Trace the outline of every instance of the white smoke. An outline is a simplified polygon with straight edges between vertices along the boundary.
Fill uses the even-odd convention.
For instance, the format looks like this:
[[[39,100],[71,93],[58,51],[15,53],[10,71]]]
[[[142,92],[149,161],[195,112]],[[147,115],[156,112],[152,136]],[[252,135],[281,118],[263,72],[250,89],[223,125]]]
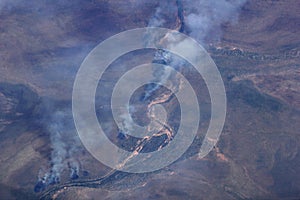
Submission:
[[[205,45],[205,40],[208,39],[219,41],[221,36],[221,26],[225,23],[232,23],[237,22],[240,9],[247,0],[220,0],[216,1],[202,0],[176,0],[177,8],[177,14],[178,18],[181,22],[181,27],[177,27],[178,30],[188,35]],[[160,49],[158,49],[155,54],[153,62],[171,66],[178,70],[180,70],[186,63],[182,60],[168,52]],[[168,4],[164,3],[160,3],[153,16],[149,21],[148,27],[164,27],[166,20],[164,18],[168,9]],[[153,67],[153,75],[156,79],[152,82],[157,82],[161,85],[167,82],[168,79],[172,80],[175,87],[178,86],[179,82],[173,73],[166,71],[164,67],[156,68],[158,67]],[[146,100],[160,87],[156,85],[151,87],[146,88],[146,92],[144,98]],[[156,37],[154,36],[150,37],[150,42]]]
[[[121,114],[120,118],[122,119],[122,128],[121,132],[125,134],[131,134],[129,133],[133,131],[133,123],[134,123],[132,118],[127,116],[124,112],[124,114]],[[135,108],[132,106],[127,106],[127,109],[129,112],[130,113],[134,112]]]
[[[220,0],[216,1],[202,0],[182,0],[179,5],[183,7],[177,10],[185,11],[182,13],[182,17],[184,28],[180,30],[202,43],[205,43],[205,39],[209,36],[219,41],[221,34],[221,26],[225,23],[233,23],[237,21],[240,8],[247,0]],[[54,113],[51,121],[45,122],[50,125],[47,127],[50,133],[50,137],[52,150],[51,157],[51,168],[39,174],[39,187],[37,190],[51,184],[58,183],[61,177],[63,172],[68,170],[71,178],[77,178],[80,168],[80,163],[76,157],[79,150],[80,143],[78,140],[77,136],[72,135],[76,131],[72,130],[70,135],[70,127],[66,122],[68,117],[70,116],[63,111],[59,111]],[[149,27],[163,27],[167,25],[167,18],[170,13],[170,9],[167,1],[160,1],[159,5],[156,9],[148,24]],[[166,51],[158,50],[155,55],[154,60],[159,63],[166,64],[176,68],[179,68],[184,65],[183,61],[176,58]],[[172,79],[172,73],[162,68],[153,70],[155,82],[159,82],[163,85],[167,79]],[[133,119],[131,118],[124,117],[124,133],[128,133],[132,128]],[[151,96],[158,86],[147,89],[145,96],[146,99]],[[4,3],[9,1],[7,1],[0,1],[0,10],[4,8],[7,9],[9,5]]]
[[[48,124],[47,126],[50,136],[51,147],[52,151],[51,154],[50,169],[44,169],[47,168],[43,166],[39,173],[37,186],[35,190],[38,192],[44,189],[49,185],[59,183],[62,175],[64,171],[69,171],[71,179],[77,179],[79,176],[80,167],[80,163],[77,156],[80,152],[81,149],[79,139],[75,133],[74,130],[70,124],[72,119],[70,114],[66,111],[56,111],[46,123]]]
[[[148,26],[151,27],[159,27],[163,26],[166,22],[167,21],[163,18],[162,13],[162,9],[161,7],[157,7],[155,13],[151,19],[149,21]]]
[[[54,183],[59,182],[60,177],[62,172],[66,167],[67,150],[66,145],[63,141],[62,132],[61,133],[62,127],[63,126],[61,122],[57,122],[50,125],[50,138],[52,147],[51,160],[51,164],[53,165],[51,170],[50,181],[53,181]],[[58,115],[61,115],[61,113],[58,113]],[[58,116],[58,117],[62,117],[63,116]]]
[[[245,4],[246,0],[220,0],[216,1],[200,0],[184,0],[182,4],[185,11],[185,20],[184,20],[188,34],[195,39],[200,42],[204,42],[204,38],[211,37],[216,40],[219,40],[221,36],[221,25],[225,23],[233,23],[237,21],[240,9]]]
[[[208,37],[215,40],[219,40],[221,35],[221,28],[222,24],[227,23],[235,23],[238,19],[239,11],[246,1],[247,0],[221,0],[217,1],[199,0],[177,0],[177,6],[182,6],[182,8],[178,8],[177,12],[178,16],[182,22],[182,26],[180,30],[197,40],[198,42],[205,43],[205,39]],[[178,69],[185,64],[183,61],[173,56],[168,52],[162,50],[158,50],[155,55],[154,60],[161,62],[163,64],[168,64],[173,67]],[[153,16],[149,21],[148,27],[154,26],[158,27],[162,27],[166,20],[162,17],[165,16],[164,10],[168,10],[168,4],[160,3]],[[163,69],[153,71],[154,76],[159,79],[162,84],[169,78],[171,74],[166,74],[165,70]],[[149,97],[159,86],[157,86],[147,91],[145,99]],[[178,13],[183,12],[185,13]]]

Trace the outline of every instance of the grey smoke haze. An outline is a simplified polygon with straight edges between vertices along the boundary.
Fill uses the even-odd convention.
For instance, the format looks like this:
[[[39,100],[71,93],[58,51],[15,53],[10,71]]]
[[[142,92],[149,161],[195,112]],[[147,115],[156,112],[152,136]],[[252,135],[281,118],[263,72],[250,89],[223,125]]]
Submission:
[[[52,150],[51,157],[51,167],[44,170],[40,178],[47,184],[60,179],[61,175],[63,171],[69,171],[71,177],[80,171],[80,162],[75,158],[79,150],[80,143],[74,129],[71,129],[67,121],[72,117],[66,110],[52,112],[50,108],[47,112],[52,114],[51,120],[44,122],[46,128],[49,132]],[[239,9],[246,0],[234,1],[229,1],[223,0],[215,1],[183,0],[182,5],[185,12],[184,14],[187,33],[199,41],[203,41],[208,34],[212,35],[217,38],[220,37],[220,28],[222,23],[233,22],[237,19]],[[62,60],[52,60],[44,62],[43,66],[39,66],[46,75],[38,79],[38,76],[34,78],[39,82],[44,79],[47,90],[54,86],[58,88],[61,84],[60,80],[65,80],[69,81],[63,87],[68,84],[67,89],[71,89],[74,77],[77,69],[76,62],[79,67],[81,61],[90,49],[87,47],[86,49],[78,48],[77,51],[70,51],[68,54],[54,55]],[[5,0],[0,0],[0,12],[5,11],[19,7],[23,7],[30,10],[39,11],[37,17],[55,17],[56,11],[56,6],[64,6],[68,7],[78,3],[79,7],[82,1],[76,0],[57,0],[50,2],[43,1]],[[176,8],[167,1],[160,1],[159,5],[154,12],[153,16],[149,20],[149,26],[164,27],[166,25],[168,14],[176,12]],[[64,41],[66,38],[59,36],[45,39],[40,46],[45,46],[45,48],[51,48],[56,47],[55,45],[63,47],[68,46],[73,46]],[[183,65],[182,61],[176,60],[165,52],[157,52],[155,56],[154,60],[159,60],[174,66],[179,66]],[[170,77],[170,73],[162,69],[158,69],[153,72],[155,76],[162,84]],[[61,18],[58,22],[55,21],[54,31],[64,33],[68,27]],[[36,27],[39,23],[33,23],[30,29],[38,34],[40,30]],[[149,92],[146,97],[150,96],[152,92],[156,90],[157,86],[153,88],[149,88]],[[24,68],[24,74],[28,70]],[[62,51],[66,52],[66,50],[62,48]],[[68,42],[72,43],[73,39]],[[81,44],[83,46],[89,44]],[[137,1],[139,3],[144,1]],[[40,51],[45,50],[41,48]],[[24,63],[28,62],[24,60]]]
[[[220,0],[216,1],[204,0],[177,0],[181,2],[176,5],[182,7],[184,19],[184,33],[187,34],[195,39],[199,42],[204,43],[204,39],[208,37],[218,41],[221,36],[221,25],[225,23],[233,23],[237,22],[239,14],[241,7],[245,4],[247,0]],[[149,20],[148,27],[165,27],[166,17],[172,13],[172,12],[176,12],[176,7],[168,1],[161,1],[155,11],[153,15]]]
[[[200,0],[184,0],[182,5],[185,11],[185,24],[187,29],[187,33],[192,37],[198,41],[203,43],[205,38],[209,36],[210,37],[215,40],[219,40],[221,36],[221,25],[224,23],[235,23],[238,19],[240,9],[244,4],[247,0],[220,0],[216,1]]]
[[[50,137],[52,149],[51,158],[51,164],[53,165],[50,172],[50,177],[48,178],[50,182],[59,182],[60,176],[62,172],[66,167],[66,163],[65,162],[67,157],[67,153],[66,144],[63,142],[61,128],[59,123],[57,124],[51,124],[50,127]]]
[[[212,39],[215,41],[219,41],[221,34],[221,26],[225,23],[233,23],[237,21],[240,9],[247,0],[220,0],[216,1],[204,0],[177,0],[177,7],[182,6],[182,8],[178,8],[177,12],[179,20],[182,20],[182,25],[179,30],[200,42],[205,46],[206,39]],[[154,57],[153,62],[157,62],[162,64],[169,65],[178,70],[185,65],[184,60],[179,59],[170,53],[163,50],[157,50]],[[149,27],[164,27],[166,21],[165,17],[168,9],[168,4],[160,2],[148,24]],[[177,79],[172,73],[168,72],[163,68],[153,68],[153,75],[156,79],[154,81],[158,82],[162,85],[169,79],[171,79],[174,86],[178,85]],[[147,87],[144,100],[146,100],[160,87],[157,85]]]
[[[59,111],[53,114],[53,120],[50,124],[49,126],[51,145],[52,149],[51,158],[52,166],[51,170],[51,174],[52,178],[57,179],[59,179],[62,172],[67,166],[66,160],[68,152],[67,146],[65,142],[64,143],[64,139],[68,139],[64,136],[64,132],[68,130],[63,126],[65,125],[64,118],[66,117],[64,112]]]
[[[81,144],[78,137],[72,124],[72,116],[69,109],[61,109],[51,114],[50,119],[46,119],[44,123],[46,128],[48,129],[51,143],[51,147],[52,151],[51,154],[50,169],[45,166],[41,166],[38,179],[38,184],[42,184],[42,188],[41,190],[49,185],[59,183],[63,172],[69,172],[71,179],[76,179],[80,170],[80,163],[77,158],[80,153],[82,149]],[[50,109],[53,105],[47,104]],[[36,191],[41,191],[37,189]]]
[[[161,7],[157,7],[155,13],[151,19],[149,21],[149,25],[147,26],[154,27],[160,27],[164,25],[166,21],[165,20],[162,15],[162,9]]]
[[[240,9],[244,4],[247,0],[220,0],[216,1],[202,0],[178,0],[177,6],[183,6],[178,10],[183,10],[183,13],[177,13],[183,16],[183,21],[182,25],[184,26],[181,30],[199,42],[205,45],[205,39],[209,37],[211,39],[215,40],[219,40],[221,36],[221,25],[224,23],[233,23],[237,21]],[[169,9],[168,3],[160,3],[156,9],[153,16],[149,21],[148,26],[151,27],[164,27],[165,19],[164,19]],[[161,62],[164,64],[168,64],[176,68],[180,68],[185,63],[181,60],[176,58],[169,53],[162,50],[156,52],[154,60]],[[153,71],[154,76],[163,84],[165,80],[169,78],[171,74],[167,74],[164,69],[162,69]],[[149,90],[145,96],[145,100],[154,91],[159,87],[157,86]]]
[[[0,13],[3,18],[0,39],[3,44],[1,55],[12,54],[10,58],[19,59],[16,61],[7,62],[9,70],[8,74],[13,80],[22,81],[31,85],[38,89],[40,96],[54,96],[53,100],[42,102],[43,111],[38,114],[42,115],[37,119],[49,136],[51,150],[49,163],[45,166],[40,166],[40,170],[38,176],[38,184],[34,191],[42,191],[47,185],[59,182],[63,175],[69,173],[70,178],[74,179],[78,177],[81,164],[76,156],[81,152],[82,147],[73,124],[72,114],[70,106],[62,106],[58,109],[54,102],[59,98],[66,99],[71,97],[73,82],[78,68],[81,62],[91,49],[90,43],[82,40],[77,36],[69,35],[69,20],[74,20],[76,16],[70,12],[72,5],[81,6],[79,0],[72,1],[68,0],[41,1],[37,0],[28,1],[22,0],[0,0]],[[58,8],[67,7],[69,10],[64,11],[64,15],[56,16],[60,12]],[[11,16],[31,16],[22,18],[11,19]],[[59,94],[61,90],[62,95]]]

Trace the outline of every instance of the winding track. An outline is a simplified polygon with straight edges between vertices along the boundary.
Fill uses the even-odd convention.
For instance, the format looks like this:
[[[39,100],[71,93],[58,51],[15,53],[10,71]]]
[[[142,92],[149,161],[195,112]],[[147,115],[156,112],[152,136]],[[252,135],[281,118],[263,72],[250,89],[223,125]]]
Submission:
[[[92,179],[86,180],[82,180],[74,181],[56,185],[41,193],[40,199],[46,200],[51,199],[57,192],[62,190],[66,188],[77,187],[81,187],[100,188],[105,186],[106,184],[115,182],[123,179],[126,177],[134,175],[132,174],[115,170],[111,170],[105,175],[99,178]],[[250,60],[265,61],[273,61],[299,58],[300,56],[300,50],[290,50],[284,54],[278,55],[263,55],[256,53],[250,52],[246,52],[238,49],[220,48],[216,48],[211,45],[210,51],[213,55],[218,56],[233,56],[239,58],[245,58]],[[177,21],[176,30],[183,33],[184,31],[184,18],[182,4],[182,0],[176,0],[176,4],[178,9],[177,14]],[[143,138],[139,146],[137,146],[135,152],[143,148],[141,148],[144,143],[145,138]],[[165,102],[169,100],[169,98],[167,98],[162,101],[159,101],[159,103]],[[156,103],[154,101],[152,105]],[[139,174],[134,176],[140,176]]]
[[[74,181],[62,184],[59,184],[47,190],[41,194],[40,199],[46,200],[51,199],[52,199],[56,192],[60,191],[66,188],[75,187],[83,187],[98,188],[103,186],[107,183],[112,183],[112,182],[120,180],[127,176],[132,174],[116,170],[113,169],[105,175],[99,178],[87,180],[82,180]],[[181,0],[176,0],[177,10],[177,24],[176,29],[180,32],[184,32],[184,18],[182,4]],[[143,148],[144,143],[145,145],[145,141],[149,141],[152,137],[148,138],[143,138],[140,143],[135,149],[133,152],[140,152]],[[170,95],[163,99],[156,100],[156,101],[151,103],[151,107],[155,104],[160,104],[169,101],[171,94]],[[163,125],[166,129],[166,133],[167,135],[170,131],[170,130],[167,125]],[[171,140],[171,138],[167,136],[167,140]],[[126,160],[130,160],[131,156]],[[169,141],[165,141],[163,142],[167,142]],[[139,174],[136,176],[140,176]]]

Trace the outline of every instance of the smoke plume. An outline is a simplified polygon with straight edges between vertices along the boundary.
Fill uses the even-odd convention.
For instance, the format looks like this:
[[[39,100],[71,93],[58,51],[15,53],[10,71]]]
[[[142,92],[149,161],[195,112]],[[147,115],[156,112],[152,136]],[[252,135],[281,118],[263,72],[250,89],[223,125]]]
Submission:
[[[205,45],[205,39],[219,40],[221,36],[221,25],[225,23],[233,23],[237,21],[240,8],[247,0],[222,0],[218,1],[196,0],[176,0],[177,10],[177,18],[179,22],[179,27],[176,27],[178,31],[185,33]],[[175,57],[170,53],[163,50],[157,50],[154,57],[153,62],[172,66],[177,69],[184,65],[185,62]],[[150,20],[148,26],[151,27],[163,27],[166,20],[162,17],[166,16],[165,10],[168,10],[168,5],[164,3],[160,3],[154,14]],[[153,74],[157,82],[158,79],[162,85],[172,75],[163,68],[160,69],[154,69]],[[144,100],[148,99],[154,91],[158,89],[158,84],[153,86],[149,86],[145,95]]]
[[[52,151],[51,154],[50,169],[44,166],[40,171],[38,177],[38,182],[35,187],[35,191],[39,192],[45,189],[47,186],[59,183],[62,175],[64,171],[69,172],[71,179],[77,179],[79,176],[80,167],[80,163],[77,158],[79,153],[81,152],[81,148],[79,140],[75,132],[75,130],[72,124],[72,117],[70,111],[64,110],[55,111],[50,118],[46,123],[45,127],[48,131],[50,136],[51,146]]]
[[[221,25],[225,23],[233,23],[237,21],[240,9],[244,4],[247,0],[221,0],[217,1],[197,0],[184,0],[182,5],[185,12],[185,17],[186,33],[195,39],[199,42],[205,43],[204,40],[208,37],[212,37],[209,39],[219,40],[221,36]]]
[[[206,41],[209,40],[219,41],[221,37],[221,26],[225,23],[235,23],[238,19],[238,14],[240,9],[247,0],[222,0],[218,1],[196,0],[176,0],[177,10],[177,20],[176,30],[186,34],[195,39],[206,47]],[[143,100],[148,100],[155,91],[159,89],[159,85],[164,85],[168,80],[172,82],[172,87],[178,88],[180,82],[174,73],[167,71],[163,68],[153,67],[153,74],[154,78],[153,82],[157,82],[160,84],[149,84],[146,88],[145,94]],[[181,59],[162,49],[157,49],[152,62],[171,66],[180,71],[180,70],[186,63]],[[167,4],[160,3],[153,16],[149,21],[148,27],[164,27],[166,20],[164,17],[166,16],[165,10],[169,10]],[[150,36],[150,40],[154,40],[155,36]]]

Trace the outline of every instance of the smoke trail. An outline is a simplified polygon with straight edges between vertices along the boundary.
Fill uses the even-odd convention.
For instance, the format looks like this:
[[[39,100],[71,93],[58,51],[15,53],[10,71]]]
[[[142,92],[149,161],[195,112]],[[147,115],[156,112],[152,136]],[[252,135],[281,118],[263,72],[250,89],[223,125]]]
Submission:
[[[164,18],[163,20],[162,13],[162,9],[161,7],[157,7],[154,15],[150,20],[148,26],[153,27],[160,27],[164,25],[166,21],[165,20]]]
[[[211,37],[211,39],[219,40],[221,36],[221,25],[224,23],[232,23],[237,21],[240,9],[244,4],[247,0],[221,0],[217,1],[195,0],[185,0],[183,7],[186,13],[185,20],[186,30],[188,34],[199,42],[204,43],[204,41],[207,37]]]
[[[123,130],[120,131],[124,134],[125,134],[125,137],[127,133],[128,135],[132,130],[133,132],[133,126],[132,124],[134,123],[132,118],[130,116],[129,118],[124,114],[123,114],[120,116],[123,121],[122,122]],[[127,109],[128,109],[130,113],[134,112],[135,108],[134,107],[130,105],[130,106],[127,107]]]
[[[169,71],[165,70],[165,68],[154,68],[153,71],[153,76],[155,77],[155,81],[159,83],[154,85],[152,84],[148,85],[146,89],[146,92],[142,100],[144,101],[149,99],[148,98],[160,87],[159,84],[160,84],[163,85],[170,77],[174,75]],[[175,68],[179,67],[183,63],[177,59],[171,54],[161,49],[158,49],[155,54],[152,62],[155,63],[173,66]],[[168,4],[166,4],[160,3],[154,15],[149,21],[148,27],[162,27],[164,23],[156,23],[159,22],[164,22],[167,20],[159,18],[157,18],[163,16],[162,11],[162,10],[166,10],[168,6]],[[183,32],[184,30],[184,17],[183,13],[182,4],[180,0],[176,0],[177,10],[177,22],[178,24],[176,28],[177,28],[179,32]]]
[[[187,34],[195,39],[199,42],[205,45],[205,40],[210,39],[219,40],[221,36],[221,25],[225,23],[232,23],[237,21],[240,8],[247,0],[223,0],[217,1],[195,0],[176,0],[177,12],[177,23],[176,30],[183,33]],[[175,76],[175,74],[167,71],[163,68],[153,67],[153,75],[156,79],[152,82],[158,82],[159,84],[150,84],[145,88],[146,90],[142,100],[144,101],[149,100],[153,93],[160,88],[160,84],[163,85],[168,80],[172,82],[172,87],[179,88],[179,82]],[[152,62],[171,66],[180,71],[183,66],[186,65],[185,61],[161,49],[158,49],[155,54],[154,58]],[[149,21],[148,27],[163,27],[166,21],[163,17],[166,15],[162,12],[167,9],[167,4],[160,3],[153,16]],[[150,34],[150,41],[157,39]],[[174,41],[175,43],[180,41]]]
[[[193,0],[176,0],[177,10],[177,30],[185,33],[198,40],[199,42],[204,43],[207,37],[212,37],[218,40],[221,35],[221,24],[229,22],[236,22],[238,15],[239,8],[245,3],[245,0],[225,0],[215,1]],[[46,128],[49,130],[52,150],[51,157],[51,169],[40,171],[38,182],[35,188],[37,192],[45,189],[48,185],[57,183],[60,181],[62,173],[67,170],[70,170],[70,178],[74,179],[77,178],[80,170],[80,162],[76,158],[76,154],[79,150],[77,138],[68,134],[70,126],[66,122],[69,115],[62,111],[57,111],[53,116],[51,120],[46,122],[50,125]],[[149,27],[163,27],[167,25],[167,16],[170,9],[167,1],[160,1],[159,5],[156,9],[148,24]],[[158,49],[153,59],[153,63],[159,63],[172,66],[172,67],[179,68],[184,65],[184,61],[178,59],[168,52]],[[153,74],[156,82],[163,84],[169,79],[174,79],[173,74],[163,68],[153,68]],[[148,100],[159,87],[158,85],[148,85],[143,99],[144,101]],[[133,123],[132,119],[124,119],[124,123],[126,128],[125,133],[129,131],[132,123]]]
[[[46,125],[50,135],[51,147],[52,148],[51,157],[50,169],[41,169],[38,176],[38,182],[34,189],[35,192],[39,192],[45,189],[47,186],[59,183],[63,172],[69,170],[71,179],[75,179],[79,178],[80,163],[76,157],[80,150],[80,145],[79,138],[73,133],[74,131],[71,124],[72,120],[71,116],[65,109],[60,111],[56,111],[51,117],[51,119],[46,122],[49,125]]]
[[[52,146],[51,161],[53,166],[52,166],[50,178],[49,182],[50,184],[54,183],[59,183],[60,176],[63,170],[66,166],[65,161],[67,156],[67,152],[66,145],[63,141],[62,131],[63,129],[63,123],[64,113],[62,112],[56,112],[54,116],[55,122],[51,123],[49,127],[51,144]]]
[[[221,35],[221,24],[229,22],[231,23],[237,20],[239,11],[241,7],[247,0],[223,0],[217,1],[195,0],[176,0],[177,10],[177,16],[178,26],[176,27],[179,32],[185,33],[197,40],[198,42],[205,43],[205,38],[210,37],[216,40],[219,40]],[[162,50],[158,50],[155,54],[153,62],[172,66],[176,68],[179,68],[185,64],[184,62],[173,56],[168,52]],[[153,16],[149,21],[149,27],[155,26],[158,27],[162,27],[166,19],[158,18],[163,16],[162,11],[168,8],[162,6],[167,6],[167,5],[160,3],[158,8]],[[156,68],[153,73],[153,74],[160,83],[164,83],[172,74],[167,74],[163,68],[158,70]],[[150,86],[146,89],[147,91],[143,100],[147,100],[155,90],[156,90],[160,87],[158,85]]]
[[[233,23],[237,21],[239,11],[246,1],[247,0],[222,0],[218,1],[196,0],[177,0],[176,3],[178,8],[177,19],[179,23],[176,29],[180,32],[187,34],[201,43],[205,46],[206,41],[211,40],[219,41],[221,37],[221,28],[222,24],[227,23]],[[185,62],[178,59],[168,52],[161,50],[157,50],[153,62],[155,63],[159,63],[171,66],[178,70],[185,65]],[[164,67],[159,69],[154,69],[153,72],[155,79],[159,80],[159,83],[165,83],[167,78],[172,81],[173,86],[179,86],[180,81],[176,83],[176,78],[170,74],[166,73]],[[146,100],[159,88],[156,84],[155,86],[146,88],[146,92],[144,100]],[[155,14],[154,16],[156,21],[164,21],[161,19],[157,19],[156,17],[162,15],[159,13],[161,15]],[[161,12],[163,8],[157,10]],[[181,41],[173,41],[175,43]]]

